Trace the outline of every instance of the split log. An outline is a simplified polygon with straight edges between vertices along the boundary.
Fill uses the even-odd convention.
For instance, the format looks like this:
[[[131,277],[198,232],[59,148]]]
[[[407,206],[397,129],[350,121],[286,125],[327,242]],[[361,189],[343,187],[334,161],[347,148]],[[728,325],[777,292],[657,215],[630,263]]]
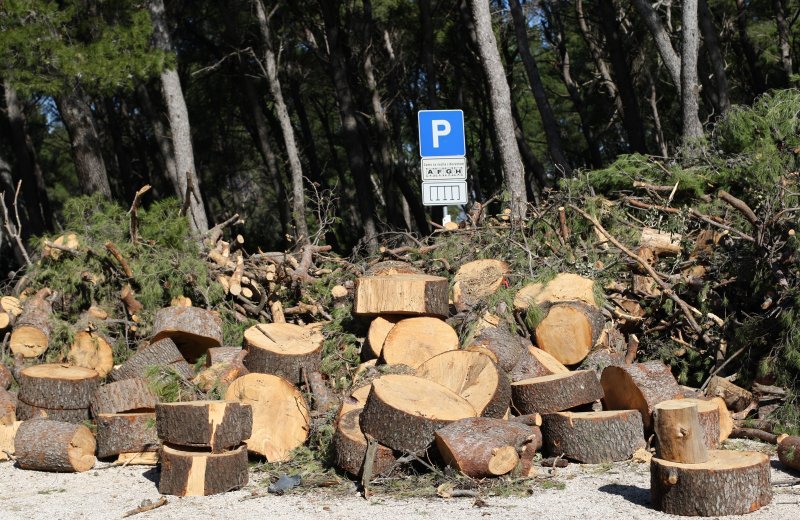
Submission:
[[[161,403],[156,405],[156,421],[158,438],[169,445],[190,448],[205,448],[217,453],[238,446],[252,434],[253,416],[251,405],[236,401],[193,401],[182,403]]]
[[[652,251],[657,255],[678,255],[681,251],[681,244],[682,236],[679,234],[667,232],[652,228],[644,227],[639,242],[639,246],[646,248]]]
[[[396,314],[407,315],[431,315],[445,317],[449,314],[448,295],[448,282],[447,278],[418,274],[397,274],[385,276],[367,276],[356,279],[353,313],[359,315]]]
[[[543,350],[532,345],[527,345],[517,364],[514,367],[509,374],[511,380],[515,382],[536,377],[561,373],[565,373],[569,371],[564,365],[555,358]]]
[[[691,516],[715,516],[738,515],[749,513],[769,504],[772,499],[772,489],[770,483],[769,457],[763,453],[713,450],[709,454],[709,460],[701,464],[687,464],[668,461],[655,457],[651,459],[651,499],[655,508],[669,514]]]
[[[96,391],[91,402],[92,415],[140,412],[154,412],[158,398],[143,379],[131,378],[101,386]]]
[[[445,463],[469,477],[476,478],[499,476],[509,473],[517,466],[519,459],[517,448],[530,440],[533,435],[531,428],[522,424],[491,418],[479,417],[459,420],[442,427],[435,432],[435,440],[436,446]]]
[[[159,493],[180,496],[205,496],[232,491],[244,487],[248,482],[248,463],[246,446],[242,446],[234,450],[216,454],[194,451],[183,451],[178,448],[164,445],[160,451],[161,467],[161,473],[159,483]]]
[[[364,359],[376,358],[380,357],[385,339],[391,330],[402,318],[398,316],[377,316],[371,323],[367,335],[367,340],[366,345],[367,349],[362,351],[365,354]]]
[[[33,406],[55,409],[88,409],[95,392],[99,385],[99,377],[96,371],[87,368],[56,364],[42,364],[25,368],[21,371],[19,380],[20,388],[18,398],[22,401]]]
[[[208,349],[222,346],[222,321],[217,313],[197,307],[167,307],[158,310],[154,318],[152,343],[167,338],[172,339],[186,360],[191,363],[207,353]]]
[[[447,323],[437,318],[427,317],[416,317],[402,320],[395,325],[388,334],[384,342],[381,357],[384,363],[392,365],[403,364],[415,369],[429,359],[441,353],[459,349],[459,340],[456,331]]]
[[[603,397],[603,390],[594,372],[590,371],[575,371],[527,379],[512,383],[512,399],[513,407],[521,414],[531,414],[536,413],[543,414],[568,410],[575,407],[591,403]]]
[[[479,416],[487,417],[502,418],[508,409],[511,399],[511,387],[507,375],[487,356],[481,353],[462,350],[455,350],[434,356],[418,367],[415,375],[435,382],[449,389],[467,400],[473,407]]]
[[[68,359],[70,363],[76,366],[93,369],[103,378],[112,370],[114,366],[113,351],[110,340],[102,335],[92,331],[86,330],[81,330],[76,333],[68,355]]]
[[[583,302],[561,302],[549,307],[545,316],[535,329],[536,345],[543,350],[565,365],[574,365],[584,360],[599,339],[605,325],[604,317],[597,307]]]
[[[800,470],[800,437],[796,436],[787,436],[778,442],[777,454],[780,461],[786,467],[796,470]]]
[[[656,456],[664,460],[689,464],[700,464],[708,461],[709,457],[698,418],[697,404],[682,400],[668,400],[655,405],[653,418],[654,428],[657,439],[657,447]]]
[[[52,310],[51,304],[48,298],[52,293],[49,289],[42,289],[26,300],[22,312],[17,319],[10,340],[10,347],[13,354],[21,354],[26,358],[33,358],[42,355],[48,347],[51,330],[49,321]]]
[[[473,339],[467,350],[482,352],[490,356],[501,369],[508,373],[512,373],[523,357],[526,351],[531,344],[529,340],[516,334],[507,324],[503,323],[495,327],[490,327],[485,329]]]
[[[643,363],[637,363],[629,365],[608,367],[602,372],[601,381],[604,393],[603,403],[606,410],[623,410],[636,409],[641,412],[645,431],[651,431],[652,425],[652,412],[656,404],[671,399],[680,399],[683,394],[677,382],[668,367],[659,361],[651,361]]]
[[[252,406],[252,435],[245,441],[249,451],[265,457],[270,462],[280,462],[289,460],[291,451],[304,443],[308,436],[310,428],[310,419],[309,408],[302,394],[287,380],[273,375],[252,373],[236,379],[228,388],[225,394],[225,400],[235,400]]]
[[[0,461],[10,460],[15,454],[15,448],[14,444],[17,431],[22,422],[23,421],[16,421],[9,425],[0,425]]]
[[[410,375],[389,374],[373,381],[370,393],[360,419],[363,432],[389,448],[411,453],[422,453],[434,442],[434,432],[441,427],[456,420],[477,415],[476,411],[465,399],[443,386],[431,381]]]
[[[42,248],[42,257],[54,260],[58,260],[63,252],[67,250],[77,251],[81,245],[77,234],[73,233],[65,233],[53,239],[52,242],[45,241]]]
[[[0,388],[0,425],[10,425],[14,423],[16,419],[17,397],[4,389]]]
[[[90,420],[91,417],[89,408],[69,409],[52,409],[30,405],[18,399],[16,412],[17,416],[17,420],[26,421],[36,419],[45,419],[53,421],[67,422],[77,424]]]
[[[570,301],[578,301],[591,305],[595,305],[594,290],[594,281],[590,279],[571,273],[560,273],[551,281],[544,283],[537,282],[527,285],[518,291],[514,299],[514,307],[516,311],[526,311],[530,305],[543,306],[550,303]]]
[[[509,265],[505,262],[493,259],[482,259],[463,264],[457,271],[453,278],[452,300],[457,310],[462,311],[472,307],[496,292],[500,287],[509,271]]]
[[[0,389],[8,390],[14,382],[14,378],[12,373],[6,365],[0,362]]]
[[[134,452],[120,453],[114,463],[116,465],[128,466],[129,465],[137,465],[156,466],[160,462],[159,453],[157,450],[152,452]]]
[[[710,397],[721,397],[725,402],[728,408],[734,412],[739,412],[743,410],[753,402],[754,398],[752,393],[742,388],[719,376],[712,376],[710,379],[705,391],[706,395]]]
[[[118,381],[133,378],[144,378],[151,367],[161,367],[170,368],[180,375],[188,379],[193,377],[192,370],[172,339],[167,338],[154,342],[140,350],[138,350],[120,366],[111,372],[111,380]]]
[[[303,384],[305,375],[319,370],[321,363],[321,355],[324,338],[319,331],[289,323],[271,323],[256,325],[247,329],[244,334],[244,343],[248,353],[244,363],[246,368],[251,372],[270,374],[282,377],[295,384]]]
[[[333,439],[334,455],[334,462],[335,466],[354,476],[361,475],[368,444],[365,436],[361,430],[360,419],[361,409],[354,409],[342,415],[338,422]],[[378,444],[372,474],[376,476],[385,473],[394,467],[397,458],[392,449]]]
[[[343,416],[351,411],[363,409],[365,405],[371,389],[371,384],[367,384],[354,389],[348,396],[343,399],[341,406],[337,415],[337,420],[341,420]]]
[[[136,452],[156,451],[160,445],[156,430],[156,415],[152,412],[144,412],[142,413],[108,414],[100,414],[95,417],[97,428],[96,438],[97,446],[97,455],[100,459],[123,453]]]
[[[15,455],[19,466],[23,469],[56,472],[82,472],[93,468],[95,464],[95,439],[91,432],[86,426],[56,421],[31,420],[23,422],[17,431],[15,439]]]
[[[708,449],[716,449],[719,444],[721,436],[721,429],[723,420],[720,415],[721,411],[716,401],[694,398],[685,398],[680,400],[671,400],[670,403],[678,403],[680,402],[693,404],[697,406],[698,421],[702,435],[703,444]]]
[[[617,411],[583,412],[564,412],[545,414],[543,418],[542,432],[544,440],[544,450],[548,455],[565,457],[581,463],[596,464],[626,460],[630,459],[637,450],[646,447],[646,442],[643,436],[643,429],[641,415],[637,410],[622,410]]]

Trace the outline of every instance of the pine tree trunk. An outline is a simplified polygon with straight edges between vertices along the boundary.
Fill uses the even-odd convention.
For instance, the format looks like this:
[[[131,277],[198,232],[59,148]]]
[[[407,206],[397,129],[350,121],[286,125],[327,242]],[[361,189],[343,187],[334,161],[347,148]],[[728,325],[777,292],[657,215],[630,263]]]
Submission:
[[[786,16],[786,9],[784,4],[784,0],[772,0],[778,35],[780,58],[781,64],[785,78],[786,85],[791,84],[791,79],[793,71],[793,65],[791,51],[791,42],[790,25],[787,21]]]
[[[675,51],[670,39],[669,35],[662,23],[658,13],[654,10],[649,0],[633,0],[632,2],[635,6],[648,29],[655,40],[656,47],[669,74],[675,86],[680,94],[684,85],[682,77],[682,60]],[[696,39],[697,15],[697,2],[694,0],[694,7],[690,6],[690,10],[694,10],[694,17],[695,37]],[[695,66],[694,70],[696,71],[696,56],[697,52],[695,50]],[[687,3],[684,3],[684,12],[686,12]],[[684,45],[687,41],[686,36],[684,33]],[[684,58],[686,54],[686,50],[684,50]],[[685,17],[683,22],[686,23]]]
[[[729,88],[725,66],[725,60],[721,50],[717,29],[714,23],[713,16],[708,5],[707,0],[699,0],[698,8],[699,12],[698,16],[704,43],[708,53],[708,58],[713,72],[715,83],[718,109],[722,115],[730,108]]]
[[[137,98],[145,115],[152,125],[153,135],[157,145],[163,163],[161,164],[165,176],[172,187],[176,195],[181,192],[181,188],[178,178],[176,163],[171,141],[168,137],[169,132],[159,116],[158,112],[154,106],[148,88],[141,84],[137,89]]]
[[[737,11],[736,20],[739,36],[739,42],[743,53],[747,62],[751,78],[752,96],[756,97],[766,90],[765,80],[762,75],[758,61],[758,54],[754,45],[748,34],[748,16],[747,7],[748,3],[743,0],[736,0]]]
[[[699,118],[699,97],[700,87],[698,79],[699,32],[698,21],[698,0],[684,0],[682,8],[682,41],[681,77],[682,121],[683,125],[682,138],[685,145],[703,138],[703,128]]]

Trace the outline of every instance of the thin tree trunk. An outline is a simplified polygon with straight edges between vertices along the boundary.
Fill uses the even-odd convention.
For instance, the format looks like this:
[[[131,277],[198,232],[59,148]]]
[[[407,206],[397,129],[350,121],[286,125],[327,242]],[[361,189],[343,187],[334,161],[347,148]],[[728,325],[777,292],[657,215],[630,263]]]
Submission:
[[[208,220],[206,214],[199,181],[195,166],[188,112],[179,76],[177,70],[170,68],[163,70],[160,76],[162,92],[166,103],[172,139],[172,149],[174,154],[177,177],[180,189],[177,195],[181,200],[185,197],[188,185],[191,181],[191,192],[189,210],[189,222],[194,230],[202,233],[208,230]],[[155,47],[163,52],[173,54],[173,50],[166,22],[166,15],[163,0],[150,0],[148,5],[153,25],[153,39]]]
[[[719,112],[723,115],[730,107],[729,87],[725,68],[725,60],[721,50],[717,29],[715,28],[713,17],[708,5],[707,0],[699,0],[699,21],[704,43],[708,53],[708,57],[713,73],[715,82],[717,103]]]
[[[681,59],[675,51],[669,36],[660,19],[658,14],[653,8],[649,0],[632,0],[641,17],[655,41],[657,49],[679,94],[683,85],[681,71]]]
[[[420,14],[420,28],[422,35],[422,43],[421,50],[426,78],[425,77],[427,109],[433,109],[438,108],[436,89],[437,76],[434,61],[434,46],[431,4],[431,0],[419,0],[418,3]]]
[[[181,193],[181,185],[178,176],[177,167],[172,142],[169,138],[169,132],[153,104],[149,91],[146,86],[140,85],[137,89],[137,97],[144,113],[152,126],[154,138],[162,160],[162,166],[164,174],[172,187],[173,191],[176,195]]]
[[[519,150],[515,138],[513,117],[511,111],[511,99],[508,85],[492,27],[489,0],[469,0],[475,25],[482,68],[489,88],[490,103],[495,132],[506,184],[511,196],[512,219],[517,222],[522,222],[526,216],[527,206],[527,196],[525,188],[525,177]]]
[[[784,0],[772,0],[778,35],[780,56],[782,69],[785,76],[785,81],[787,86],[791,83],[791,79],[793,71],[790,34],[790,29],[786,17],[786,12]]]
[[[309,171],[307,172],[307,176],[311,181],[320,183],[324,186],[328,186],[320,165],[319,158],[316,146],[316,140],[313,135],[304,102],[301,95],[301,86],[295,77],[290,76],[290,95],[297,114],[297,118],[300,125],[301,135],[303,144],[304,155],[308,160]]]
[[[683,143],[689,145],[703,137],[703,128],[699,118],[699,96],[700,88],[698,77],[699,33],[698,20],[698,0],[683,0],[682,13],[682,37],[681,80],[682,116],[683,130],[682,135]]]
[[[656,140],[658,146],[662,157],[668,157],[668,148],[663,133],[657,102],[658,98],[657,91],[653,77],[647,69],[644,70],[648,81],[649,92],[648,103],[649,103],[653,120]]]
[[[754,45],[748,34],[748,20],[747,5],[745,0],[736,0],[737,12],[736,20],[739,36],[739,41],[750,71],[751,79],[751,86],[753,90],[753,97],[758,96],[766,90],[765,82],[760,70],[758,62],[758,55]]]
[[[600,46],[596,42],[583,10],[583,4],[582,0],[576,0],[575,5],[578,23],[584,40],[588,46],[598,72],[607,91],[610,98],[614,100],[618,110],[622,114],[624,109],[619,96],[618,89],[611,75],[609,67],[604,58],[603,52]]]
[[[292,184],[292,217],[296,230],[296,240],[299,245],[306,244],[309,240],[309,233],[306,218],[305,196],[303,186],[303,174],[298,150],[290,117],[284,100],[278,72],[277,60],[272,46],[269,22],[262,0],[254,0],[259,26],[264,43],[264,62],[268,84],[273,98],[284,141],[289,162]]]

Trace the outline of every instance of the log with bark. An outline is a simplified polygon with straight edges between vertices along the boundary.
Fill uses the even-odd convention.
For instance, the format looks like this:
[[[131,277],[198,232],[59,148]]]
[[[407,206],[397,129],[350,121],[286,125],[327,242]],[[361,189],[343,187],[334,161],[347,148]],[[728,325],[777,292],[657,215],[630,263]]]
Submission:
[[[519,463],[512,473],[513,476],[522,477],[534,477],[537,473],[537,469],[535,465],[537,452],[541,450],[543,443],[543,436],[539,426],[530,426],[531,431],[530,440],[518,448]]]
[[[368,444],[367,439],[361,430],[360,419],[361,409],[354,409],[347,412],[339,418],[333,439],[334,459],[334,464],[339,468],[354,476],[361,475]],[[396,462],[397,458],[393,450],[379,444],[376,453],[371,473],[375,476],[383,474],[393,468]]]
[[[367,276],[356,279],[353,313],[359,315],[397,314],[402,315],[430,315],[446,317],[449,311],[448,298],[448,280],[445,278],[420,274],[396,274],[384,276]]]
[[[756,510],[770,503],[772,499],[772,489],[770,483],[769,457],[763,453],[715,450],[710,450],[708,462],[700,464],[688,464],[669,461],[654,457],[651,461],[651,499],[655,508],[669,514],[691,516],[720,516],[745,514]]]
[[[96,391],[91,402],[91,410],[93,415],[139,412],[153,412],[159,399],[143,379],[131,378],[101,386]]]
[[[160,449],[161,471],[159,485],[159,493],[180,496],[204,496],[227,492],[244,487],[248,482],[248,466],[247,449],[244,445],[233,450],[215,454],[206,452],[194,451],[184,451],[176,447],[165,445]]]
[[[152,367],[161,367],[173,370],[182,377],[190,380],[193,376],[192,370],[172,339],[166,338],[152,343],[137,351],[120,366],[111,372],[111,380],[118,381],[133,378],[144,378]]]
[[[364,408],[367,399],[371,390],[371,384],[368,384],[361,386],[354,389],[344,398],[337,414],[337,420],[339,420],[347,413],[354,410],[360,410]]]
[[[482,259],[463,264],[457,271],[453,278],[452,299],[457,311],[463,311],[483,301],[499,289],[510,269],[507,263],[499,260],[491,259]]]
[[[421,378],[409,375],[390,374],[373,381],[372,386],[360,419],[363,432],[389,448],[411,453],[422,453],[434,442],[434,432],[444,425],[462,418],[478,416],[472,405],[462,397],[440,384]]]
[[[677,404],[679,403],[696,405],[699,426],[703,443],[707,449],[716,449],[720,441],[722,424],[725,419],[721,414],[720,408],[716,401],[693,398],[683,398],[685,399],[667,401],[660,403],[657,407],[666,403]]]
[[[778,442],[777,454],[780,461],[783,465],[789,468],[800,471],[800,437],[796,436],[786,436]]]
[[[700,464],[706,462],[709,458],[698,416],[698,408],[697,404],[683,400],[668,400],[655,405],[653,413],[653,423],[657,441],[656,456],[662,459],[675,462],[690,464]]]
[[[26,358],[33,358],[42,355],[47,349],[51,332],[51,327],[49,322],[52,308],[49,298],[53,293],[48,289],[43,289],[26,299],[22,312],[16,320],[10,340],[10,348],[14,355],[21,354]]]
[[[104,458],[123,453],[156,451],[161,444],[157,435],[155,412],[141,412],[139,413],[106,413],[95,415],[97,430],[96,437],[98,458]]]
[[[304,376],[312,372],[318,371],[321,364],[321,354],[324,337],[318,330],[287,323],[256,324],[244,332],[244,343],[248,353],[244,363],[247,369],[251,372],[270,374],[282,377],[295,384],[303,384]]]
[[[14,378],[12,373],[6,365],[0,362],[0,389],[8,390],[14,382]]]
[[[112,343],[108,338],[90,329],[77,331],[76,333],[68,355],[68,359],[70,363],[76,366],[93,369],[103,378],[113,369],[114,365]]]
[[[53,409],[31,405],[19,400],[18,399],[16,412],[17,416],[17,420],[26,421],[34,419],[44,419],[79,424],[84,422],[90,420],[91,416],[89,408],[71,409]]]
[[[239,446],[243,441],[252,435],[253,415],[252,406],[235,401],[190,401],[192,402],[162,403],[156,405],[156,422],[158,438],[170,445],[185,448],[204,448],[216,453]]]
[[[732,415],[728,409],[726,404],[722,398],[716,397],[710,400],[717,405],[719,413],[719,426],[720,432],[719,443],[720,443],[728,438],[734,428],[734,422]]]
[[[10,296],[0,297],[0,331],[13,327],[17,318],[22,312],[22,306],[17,298]]]
[[[213,347],[208,350],[205,364],[208,368],[215,364],[231,362],[240,355],[243,350],[241,347]]]
[[[637,410],[620,410],[616,411],[582,412],[560,412],[543,415],[542,433],[544,441],[543,445],[545,453],[552,456],[562,456],[581,463],[595,464],[627,460],[638,450],[646,446],[643,431],[641,415]]]
[[[639,247],[647,248],[657,255],[678,255],[681,251],[680,243],[683,237],[680,234],[672,233],[648,227],[644,227],[639,242]]]
[[[228,359],[214,363],[200,373],[191,381],[196,385],[204,392],[210,392],[215,388],[220,389],[222,394],[234,380],[249,373],[243,362],[249,351],[237,349],[237,353],[232,359]]]
[[[167,338],[172,339],[185,359],[191,363],[207,353],[208,349],[222,346],[222,321],[217,313],[197,307],[167,307],[159,310],[154,317],[152,343]]]
[[[19,380],[20,388],[18,397],[20,401],[33,406],[54,409],[67,409],[72,410],[89,408],[92,398],[99,385],[99,377],[96,371],[87,368],[56,364],[42,364],[25,368],[21,371]]]
[[[598,341],[605,325],[605,320],[599,309],[593,305],[582,302],[560,302],[547,307],[547,313],[535,328],[535,341],[537,346],[565,365],[574,365],[584,360]]]
[[[512,383],[512,405],[518,414],[531,414],[536,413],[543,414],[562,411],[591,403],[603,397],[603,390],[593,371],[574,371],[527,379],[522,380]]]
[[[513,382],[515,382],[525,379],[568,372],[569,370],[564,365],[551,355],[539,348],[528,344],[518,361],[509,374]]]
[[[636,409],[641,412],[645,431],[651,431],[652,425],[652,414],[654,406],[663,401],[682,398],[683,394],[677,382],[668,367],[659,361],[644,362],[623,366],[614,366],[608,367],[602,372],[601,381],[604,393],[603,403],[606,410],[623,410]]]
[[[415,375],[441,384],[467,400],[473,407],[479,416],[501,418],[505,415],[509,407],[511,399],[511,387],[507,375],[487,356],[481,353],[462,350],[454,350],[434,356],[418,367]]]
[[[15,455],[15,448],[14,444],[17,430],[23,421],[16,421],[9,425],[0,425],[0,461],[10,460]]]
[[[538,282],[527,285],[518,291],[514,299],[514,307],[516,311],[525,311],[532,305],[545,306],[551,303],[571,301],[578,301],[591,305],[595,305],[594,286],[594,281],[576,274],[568,273],[560,273],[554,279],[544,283]]]
[[[265,457],[270,462],[289,461],[291,451],[303,444],[309,435],[310,427],[310,416],[308,404],[300,391],[287,380],[274,375],[251,373],[235,380],[228,388],[224,399],[237,401],[252,406],[252,433],[246,441],[248,451]]]
[[[456,331],[447,323],[437,318],[427,317],[416,317],[405,319],[397,323],[390,331],[385,339],[380,359],[386,364],[394,365],[401,364],[416,368],[429,359],[439,354],[449,351],[457,350],[459,346],[459,340]]]
[[[531,344],[529,340],[518,335],[505,322],[493,327],[488,327],[474,337],[467,349],[484,353],[490,356],[501,369],[511,374],[523,358],[527,349]]]
[[[710,397],[719,397],[724,400],[728,408],[734,412],[739,412],[745,409],[753,402],[754,398],[752,393],[740,387],[721,377],[715,375],[710,378],[705,390],[706,395]]]
[[[17,431],[15,438],[15,455],[18,465],[23,469],[56,472],[81,472],[86,471],[94,467],[96,461],[95,452],[96,445],[94,436],[86,426],[56,421],[32,420],[22,422]]]
[[[4,389],[0,388],[0,425],[9,425],[14,423],[16,419],[17,397],[13,394]]]
[[[371,323],[367,335],[366,347],[362,352],[364,359],[374,359],[380,357],[385,339],[391,330],[402,318],[398,316],[377,316]]]

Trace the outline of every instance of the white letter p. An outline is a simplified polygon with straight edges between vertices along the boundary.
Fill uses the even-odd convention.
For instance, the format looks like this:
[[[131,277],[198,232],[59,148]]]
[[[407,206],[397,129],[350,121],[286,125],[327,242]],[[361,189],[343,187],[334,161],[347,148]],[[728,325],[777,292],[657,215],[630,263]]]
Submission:
[[[448,120],[432,120],[432,128],[433,148],[439,148],[439,137],[443,137],[449,135],[451,131],[451,126]]]

